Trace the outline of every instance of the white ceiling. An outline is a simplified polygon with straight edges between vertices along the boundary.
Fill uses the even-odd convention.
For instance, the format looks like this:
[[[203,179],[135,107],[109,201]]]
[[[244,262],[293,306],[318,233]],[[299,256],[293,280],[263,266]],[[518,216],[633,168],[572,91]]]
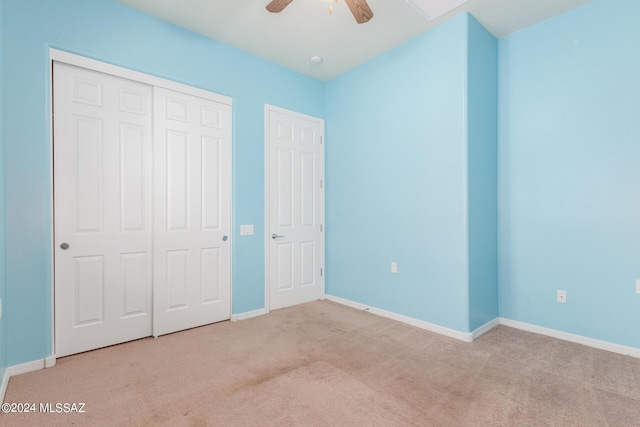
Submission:
[[[396,46],[464,11],[468,11],[496,37],[501,37],[586,3],[591,0],[473,0],[435,21],[429,22],[403,0],[367,0],[375,16],[367,23],[358,25],[343,0],[334,3],[333,14],[328,14],[329,0],[294,0],[282,13],[271,14],[264,8],[271,0],[116,0],[119,2],[167,21],[321,80],[328,80],[391,48]],[[308,59],[314,55],[322,56],[324,62],[320,65],[312,65]]]

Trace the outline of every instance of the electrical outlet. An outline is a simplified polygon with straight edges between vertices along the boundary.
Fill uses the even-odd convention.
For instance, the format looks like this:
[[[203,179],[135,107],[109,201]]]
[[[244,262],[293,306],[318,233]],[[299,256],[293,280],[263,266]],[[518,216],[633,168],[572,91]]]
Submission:
[[[397,262],[391,262],[391,271],[392,273],[396,273],[398,272],[397,267]]]
[[[567,298],[566,291],[562,290],[558,290],[557,293],[557,302],[561,303],[565,303],[567,302]]]
[[[636,293],[639,294],[640,294],[640,279],[636,280]]]

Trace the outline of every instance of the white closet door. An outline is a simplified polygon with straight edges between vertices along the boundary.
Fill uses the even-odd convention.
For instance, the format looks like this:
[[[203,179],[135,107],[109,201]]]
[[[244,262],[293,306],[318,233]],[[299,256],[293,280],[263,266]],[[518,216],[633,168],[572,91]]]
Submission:
[[[55,320],[55,350],[58,357],[106,346],[151,335],[152,201],[151,133],[152,129],[152,90],[150,86],[86,69],[54,63],[54,124]]]
[[[154,172],[154,336],[224,320],[230,319],[231,262],[231,106],[165,89],[154,88],[155,113]]]

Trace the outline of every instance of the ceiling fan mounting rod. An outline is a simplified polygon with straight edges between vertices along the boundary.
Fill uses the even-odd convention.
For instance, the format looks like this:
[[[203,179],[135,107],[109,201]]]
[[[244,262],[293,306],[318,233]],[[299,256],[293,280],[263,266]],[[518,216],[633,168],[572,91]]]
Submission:
[[[366,0],[345,0],[352,14],[358,23],[359,24],[366,23],[373,17],[373,13],[370,8]],[[266,7],[267,10],[272,13],[279,13],[294,0],[272,0]],[[329,9],[329,13],[332,14],[333,10],[333,5],[330,4]],[[337,2],[337,0],[331,0],[329,1]]]

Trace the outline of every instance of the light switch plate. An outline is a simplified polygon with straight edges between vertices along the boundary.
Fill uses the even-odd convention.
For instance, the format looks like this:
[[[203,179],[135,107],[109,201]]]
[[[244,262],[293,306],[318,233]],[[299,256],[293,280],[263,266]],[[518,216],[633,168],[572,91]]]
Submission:
[[[636,280],[636,293],[639,294],[640,294],[640,279],[638,280]]]
[[[254,235],[254,225],[252,224],[250,225],[241,225],[240,228],[240,234],[241,236],[245,236]]]

